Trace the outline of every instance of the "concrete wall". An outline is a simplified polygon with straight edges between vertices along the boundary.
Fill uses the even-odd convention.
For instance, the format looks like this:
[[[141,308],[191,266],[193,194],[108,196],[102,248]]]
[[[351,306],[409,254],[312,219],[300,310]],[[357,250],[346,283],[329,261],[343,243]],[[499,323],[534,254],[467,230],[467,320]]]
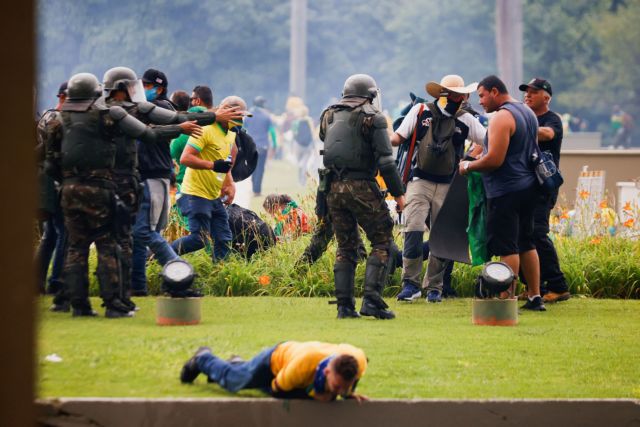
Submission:
[[[587,165],[590,170],[606,170],[605,183],[609,198],[616,197],[617,191],[616,182],[629,181],[640,178],[640,149],[629,150],[563,150],[561,154],[560,167],[565,183],[560,189],[559,203],[563,204],[567,203],[572,207],[575,200],[578,177],[583,166]],[[562,201],[563,196],[567,201]]]
[[[476,427],[511,426],[580,427],[622,426],[635,427],[640,426],[640,400],[484,400],[466,401],[431,400],[377,400],[360,404],[353,401],[328,403],[248,398],[244,399],[185,399],[181,400],[163,399],[62,399],[58,401],[38,401],[40,425],[79,427],[84,426],[122,427],[207,426],[339,427],[378,426],[388,427],[411,426],[472,426]]]

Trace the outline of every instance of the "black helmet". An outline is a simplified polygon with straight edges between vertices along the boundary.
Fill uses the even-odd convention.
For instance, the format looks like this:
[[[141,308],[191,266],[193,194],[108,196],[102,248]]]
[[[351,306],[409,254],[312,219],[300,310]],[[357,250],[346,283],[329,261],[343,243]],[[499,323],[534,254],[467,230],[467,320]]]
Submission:
[[[515,275],[508,264],[501,262],[488,262],[484,267],[480,276],[477,277],[475,292],[476,297],[481,298],[491,298],[495,296],[499,296],[500,293],[508,290],[515,279]]]
[[[258,107],[264,108],[266,104],[266,99],[262,96],[256,96],[253,101],[253,104]]]
[[[109,96],[111,91],[115,90],[126,91],[128,94],[131,102],[137,103],[146,101],[143,84],[138,78],[136,74],[132,69],[125,67],[115,67],[108,70],[104,75],[103,80],[103,84],[105,95]]]
[[[101,86],[96,76],[90,73],[79,73],[72,76],[67,83],[67,99],[71,101],[76,101],[93,100],[100,97],[101,93]]]
[[[370,76],[366,74],[355,74],[346,79],[344,84],[342,96],[346,98],[351,97],[362,97],[372,99],[376,97],[378,92],[378,88],[374,79]]]

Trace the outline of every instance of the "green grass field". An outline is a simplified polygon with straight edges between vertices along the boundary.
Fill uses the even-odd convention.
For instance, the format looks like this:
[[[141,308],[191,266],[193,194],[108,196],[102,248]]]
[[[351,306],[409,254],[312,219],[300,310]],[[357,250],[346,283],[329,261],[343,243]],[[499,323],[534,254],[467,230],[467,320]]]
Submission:
[[[492,327],[471,325],[471,299],[447,300],[437,305],[421,302],[402,304],[389,300],[398,317],[390,322],[367,319],[335,320],[335,306],[327,304],[327,298],[290,298],[256,297],[232,298],[206,297],[203,302],[202,325],[183,327],[161,327],[155,325],[155,297],[136,299],[142,309],[133,319],[73,318],[68,314],[55,314],[47,311],[51,298],[39,300],[38,365],[38,396],[43,397],[230,397],[228,393],[200,377],[194,385],[181,385],[177,376],[183,363],[199,345],[209,345],[223,358],[237,353],[247,359],[263,348],[283,340],[316,340],[351,343],[364,349],[370,360],[369,368],[359,387],[361,393],[376,398],[640,398],[640,301],[579,298],[549,306],[546,313],[521,313],[517,327]],[[45,356],[54,353],[63,358],[61,363],[46,362]],[[240,395],[261,395],[257,392],[244,392]],[[93,299],[94,306],[98,307],[100,301]]]

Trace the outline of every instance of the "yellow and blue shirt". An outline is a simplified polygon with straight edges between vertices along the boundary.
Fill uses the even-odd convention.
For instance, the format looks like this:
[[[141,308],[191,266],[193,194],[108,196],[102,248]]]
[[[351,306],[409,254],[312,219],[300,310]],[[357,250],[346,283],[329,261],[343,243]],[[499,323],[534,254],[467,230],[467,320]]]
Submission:
[[[367,360],[363,350],[348,344],[334,344],[318,342],[304,342],[288,341],[280,344],[276,347],[271,357],[271,371],[275,378],[272,382],[272,391],[280,391],[305,390],[309,396],[314,397],[317,387],[323,390],[325,382],[324,374],[322,372],[332,357],[343,354],[349,354],[357,360],[358,366],[357,381],[366,372]]]
[[[236,133],[230,130],[226,131],[217,123],[203,127],[203,134],[200,138],[189,137],[187,144],[197,150],[200,154],[200,158],[204,160],[213,161],[225,159],[230,155],[233,144],[235,143]],[[200,197],[206,199],[213,200],[219,197],[223,182],[225,178],[226,174],[213,172],[212,170],[204,170],[187,168],[184,177],[181,188],[182,193]]]

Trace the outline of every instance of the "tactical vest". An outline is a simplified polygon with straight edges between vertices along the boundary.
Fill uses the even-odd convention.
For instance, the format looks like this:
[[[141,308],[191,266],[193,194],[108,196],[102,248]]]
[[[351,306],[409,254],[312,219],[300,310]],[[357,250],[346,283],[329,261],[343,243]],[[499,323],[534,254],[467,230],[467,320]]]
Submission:
[[[79,176],[88,175],[95,171],[112,169],[114,165],[115,148],[104,121],[106,112],[92,108],[85,112],[79,112],[65,111],[61,112],[64,134],[61,150],[61,165],[63,172],[66,176]]]
[[[325,114],[329,115],[325,119],[326,127],[325,132],[323,162],[325,167],[339,172],[342,177],[357,179],[374,179],[377,169],[371,144],[365,138],[363,131],[363,124],[367,115],[361,106],[353,109],[336,108],[328,110]]]
[[[136,174],[138,166],[138,156],[137,143],[136,139],[129,136],[118,130],[114,139],[116,147],[115,162],[115,174]],[[133,105],[127,103],[127,104],[120,105],[125,108],[129,114],[139,119],[139,114],[137,108]],[[118,105],[117,103],[113,105]]]

